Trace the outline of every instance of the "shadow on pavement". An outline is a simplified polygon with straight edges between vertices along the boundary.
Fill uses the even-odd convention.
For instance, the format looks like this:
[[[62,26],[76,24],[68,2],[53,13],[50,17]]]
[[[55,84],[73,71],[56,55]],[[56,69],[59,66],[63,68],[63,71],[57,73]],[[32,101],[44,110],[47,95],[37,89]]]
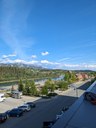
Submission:
[[[51,121],[56,119],[56,115],[60,114],[63,107],[70,106],[68,110],[67,111],[69,110],[71,106],[77,99],[78,98],[74,97],[63,95],[59,95],[55,97],[53,97],[50,99],[45,99],[43,100],[39,99],[33,103],[36,103],[36,108],[32,109],[33,110],[29,112],[24,114],[25,115],[17,119],[15,118],[11,118],[11,119],[9,118],[5,123],[1,124],[0,123],[0,128],[25,128],[29,127],[27,128],[42,128],[43,122],[46,121]]]
[[[87,90],[91,84],[92,83],[88,82],[79,87],[77,89],[83,90]]]

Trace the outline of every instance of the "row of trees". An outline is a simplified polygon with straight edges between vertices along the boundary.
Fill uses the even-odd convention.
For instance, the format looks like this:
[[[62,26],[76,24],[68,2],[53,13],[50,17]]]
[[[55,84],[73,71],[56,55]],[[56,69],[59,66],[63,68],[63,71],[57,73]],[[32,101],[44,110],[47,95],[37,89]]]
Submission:
[[[23,92],[24,95],[36,96],[39,95],[49,95],[47,94],[52,93],[55,91],[53,90],[59,89],[63,91],[67,89],[68,89],[68,82],[63,81],[65,80],[58,81],[54,81],[50,79],[47,80],[42,88],[38,90],[36,86],[34,81],[30,81],[26,80],[26,81],[24,84],[20,78],[20,80],[18,86],[18,90]]]
[[[25,78],[29,79],[33,79],[31,78],[36,79],[41,79],[48,78],[52,78],[60,76],[61,73],[65,71],[61,70],[63,71],[59,70],[52,70],[40,69],[36,68],[38,69],[30,67],[26,67],[12,66],[8,65],[10,66],[0,66],[0,81],[8,81],[12,80],[10,81],[15,80],[19,81],[17,80],[21,78],[23,79],[27,79]]]
[[[48,95],[49,93],[53,93],[54,91],[54,90],[58,89],[63,91],[68,89],[68,85],[77,81],[77,80],[76,76],[74,72],[66,72],[64,76],[64,79],[63,80],[55,81],[51,80],[53,79],[48,79],[45,83],[43,87],[40,89],[40,87],[38,91],[38,88],[36,86],[34,81],[33,80],[31,81],[26,80],[24,84],[20,78],[20,80],[18,86],[18,90],[23,92],[23,94],[28,95],[34,96],[39,95]]]

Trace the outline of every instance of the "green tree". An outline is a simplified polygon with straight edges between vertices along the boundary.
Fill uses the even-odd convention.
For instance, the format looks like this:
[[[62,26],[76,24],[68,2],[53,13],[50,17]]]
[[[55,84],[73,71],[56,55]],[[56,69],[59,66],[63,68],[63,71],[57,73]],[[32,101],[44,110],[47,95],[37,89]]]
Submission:
[[[41,90],[41,94],[44,95],[48,95],[48,90],[47,86],[43,86]]]
[[[63,91],[68,89],[68,83],[64,81],[59,81],[58,83],[58,87]]]
[[[70,73],[68,72],[66,72],[64,78],[65,81],[69,82],[71,77]]]
[[[50,87],[50,91],[53,92],[54,92],[55,88],[55,84],[53,82]]]
[[[23,91],[24,87],[24,85],[22,81],[22,79],[20,79],[18,86],[18,90],[21,91]]]
[[[55,88],[55,86],[54,82],[50,79],[48,79],[45,83],[46,88],[47,87],[50,92],[54,92]]]
[[[50,87],[51,79],[49,79],[45,82],[45,86]]]
[[[37,89],[35,85],[35,82],[33,81],[31,82],[30,83],[30,95],[31,95],[35,96],[37,93]]]
[[[26,78],[26,80],[23,93],[26,95],[29,95],[30,93],[30,84],[28,80]]]
[[[70,79],[71,83],[78,81],[77,80],[76,76],[74,72],[71,73],[71,78]]]
[[[65,73],[64,80],[67,82],[72,83],[76,81],[76,79],[77,81],[76,76],[74,72],[69,72],[69,71]]]

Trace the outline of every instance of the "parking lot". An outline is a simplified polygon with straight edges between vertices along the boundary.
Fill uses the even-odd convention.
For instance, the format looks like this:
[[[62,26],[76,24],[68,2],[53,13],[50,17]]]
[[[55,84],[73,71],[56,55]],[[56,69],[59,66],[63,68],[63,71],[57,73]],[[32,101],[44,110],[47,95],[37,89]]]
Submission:
[[[63,107],[70,106],[77,100],[77,99],[76,95],[77,96],[75,92],[77,92],[72,88],[71,88],[66,91],[62,92],[59,92],[58,91],[59,95],[53,98],[49,99],[43,99],[34,97],[22,96],[22,99],[15,99],[10,97],[5,100],[5,101],[0,103],[0,112],[5,112],[7,110],[11,110],[9,109],[15,108],[19,106],[24,104],[25,103],[30,101],[36,103],[36,107],[29,112],[25,113],[23,114],[25,115],[19,118],[14,118],[12,117],[8,119],[5,123],[0,124],[0,128],[28,128],[26,127],[31,128],[42,128],[43,122],[46,121],[51,121],[56,119],[57,115],[58,115],[62,116],[60,114]],[[84,90],[78,89],[78,94],[79,94],[78,96],[82,95],[84,92]]]
[[[57,119],[56,118],[56,116],[58,113],[59,115],[62,108],[63,107],[67,105],[71,105],[75,102],[76,98],[75,97],[65,96],[58,96],[58,97],[50,99],[46,99],[45,101],[41,101],[43,100],[39,101],[37,99],[36,103],[36,107],[34,108],[29,112],[25,112],[24,115],[19,118],[15,117],[13,117],[15,118],[11,117],[6,121],[4,123],[0,124],[0,128],[28,128],[26,127],[31,128],[42,128],[43,122],[44,121],[48,121]]]
[[[6,100],[2,102],[0,102],[0,113],[7,111],[7,110],[11,110],[11,109],[19,106],[25,103],[26,102],[32,101],[31,102],[33,101],[34,102],[40,99],[39,97],[32,97],[26,96],[22,96],[22,98],[20,99],[11,98],[11,97],[6,98]]]

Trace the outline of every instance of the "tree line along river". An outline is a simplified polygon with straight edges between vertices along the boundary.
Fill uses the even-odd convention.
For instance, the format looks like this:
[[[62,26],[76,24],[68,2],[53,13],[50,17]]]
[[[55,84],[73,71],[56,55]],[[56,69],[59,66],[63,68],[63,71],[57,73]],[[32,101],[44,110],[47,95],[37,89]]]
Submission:
[[[12,85],[16,86],[14,85],[18,85],[18,81],[15,81],[11,82],[4,82],[0,83],[0,89],[5,89],[7,87],[11,87]],[[34,80],[36,84],[37,83],[44,82],[49,79],[47,78],[43,78],[45,79],[40,79]],[[60,76],[56,78],[52,78],[52,80],[60,80],[64,79],[64,78],[63,74],[62,76]],[[29,80],[27,81],[31,81],[33,80]],[[22,80],[25,81],[27,80]]]

